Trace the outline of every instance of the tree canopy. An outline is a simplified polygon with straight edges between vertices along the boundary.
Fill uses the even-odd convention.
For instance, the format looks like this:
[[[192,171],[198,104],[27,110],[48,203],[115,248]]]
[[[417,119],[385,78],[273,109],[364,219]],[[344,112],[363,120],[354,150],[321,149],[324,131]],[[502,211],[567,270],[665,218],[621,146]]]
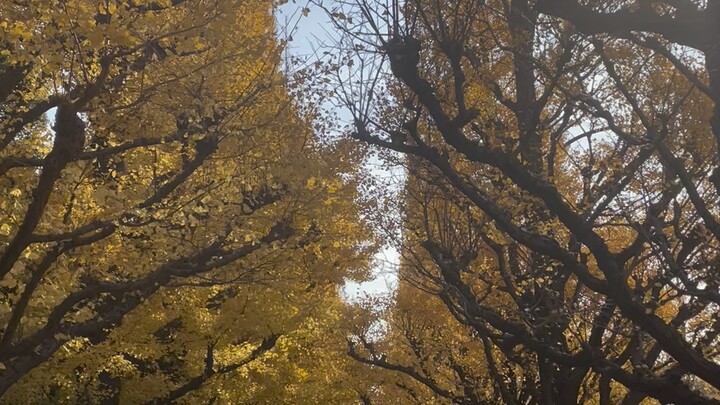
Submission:
[[[720,404],[720,157],[720,2],[695,0],[357,0],[300,5],[298,25],[311,13],[326,13],[334,32],[310,57],[292,56],[291,37],[280,38],[274,10],[286,2],[255,0],[0,1],[0,245],[0,403],[493,404]],[[382,245],[395,248],[398,285],[390,294],[349,301],[341,291],[347,279],[370,280]],[[398,176],[393,187],[382,176]]]
[[[720,10],[716,2],[676,1],[417,1],[395,2],[389,7],[363,0],[335,14],[345,50],[340,63],[358,59],[376,68],[340,81],[339,86],[363,100],[363,110],[352,97],[346,100],[355,122],[351,137],[395,153],[405,166],[408,178],[399,210],[403,212],[400,287],[384,346],[366,344],[362,329],[350,340],[351,354],[363,362],[412,380],[406,398],[429,395],[451,403],[637,403],[654,400],[664,403],[717,403],[720,386],[717,255],[718,239],[718,138],[717,23]],[[403,305],[409,300],[437,302],[431,306]]]
[[[2,151],[0,157],[3,193],[0,231],[3,247],[0,263],[2,320],[0,393],[7,402],[125,403],[170,402],[201,396],[204,400],[251,402],[286,394],[290,403],[295,394],[288,387],[304,379],[315,365],[303,355],[322,339],[322,331],[334,322],[341,304],[337,289],[345,277],[362,277],[373,241],[355,210],[350,149],[341,144],[322,146],[311,130],[313,110],[288,97],[293,84],[280,70],[282,45],[275,37],[270,1],[210,1],[150,2],[4,2],[2,8]]]

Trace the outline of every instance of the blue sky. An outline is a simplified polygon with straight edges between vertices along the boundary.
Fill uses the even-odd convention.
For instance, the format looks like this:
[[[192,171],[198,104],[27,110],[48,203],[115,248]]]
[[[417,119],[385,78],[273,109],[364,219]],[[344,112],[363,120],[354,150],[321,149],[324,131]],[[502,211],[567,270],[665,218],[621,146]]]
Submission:
[[[293,2],[292,1],[277,9],[276,18],[278,25],[278,33],[282,38],[291,33],[293,39],[287,51],[293,55],[311,58],[314,52],[322,48],[323,41],[327,43],[333,33],[333,27],[329,16],[320,8],[305,1]],[[390,246],[385,246],[374,256],[373,273],[373,279],[362,283],[358,283],[348,280],[342,291],[343,296],[350,301],[359,299],[366,295],[388,295],[393,292],[397,284],[397,266],[399,262],[399,254],[395,248]],[[377,163],[368,165],[369,173],[378,178],[398,178],[390,173],[384,172]],[[337,111],[338,116],[342,119],[350,120],[349,113],[345,111]],[[305,8],[310,10],[304,17],[301,11]],[[387,187],[397,187],[397,180],[394,186],[389,182]]]

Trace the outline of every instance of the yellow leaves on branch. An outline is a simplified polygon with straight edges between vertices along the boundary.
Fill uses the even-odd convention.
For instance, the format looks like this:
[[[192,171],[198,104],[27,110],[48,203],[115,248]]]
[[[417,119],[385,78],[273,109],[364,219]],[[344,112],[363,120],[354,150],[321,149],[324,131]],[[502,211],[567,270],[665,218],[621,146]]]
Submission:
[[[316,324],[337,316],[323,311],[339,306],[338,286],[349,273],[365,270],[369,232],[360,220],[351,184],[341,179],[335,168],[349,162],[348,153],[325,154],[283,86],[270,2],[225,0],[126,2],[82,0],[57,4],[30,0],[25,8],[12,1],[3,2],[0,39],[10,47],[0,59],[0,76],[6,66],[22,67],[24,76],[1,103],[0,128],[7,130],[35,107],[50,106],[21,127],[0,154],[1,163],[12,162],[2,178],[0,240],[8,245],[32,215],[36,220],[7,276],[1,280],[0,315],[3,331],[20,314],[12,336],[1,350],[26,341],[2,360],[19,377],[0,375],[8,391],[0,392],[5,401],[100,401],[109,397],[133,403],[159,400],[195,377],[219,373],[185,398],[209,400],[215,393],[252,403],[257,392],[299,382],[318,370],[308,360],[301,365],[285,358],[308,350],[324,333]],[[29,208],[50,159],[45,159],[62,139],[45,118],[59,102],[79,107],[75,118],[83,122],[83,150],[56,169],[39,214]],[[283,335],[276,345],[254,355],[268,336]],[[223,367],[250,359],[235,372],[221,373]],[[39,366],[28,366],[24,356],[39,355]],[[18,304],[26,290],[29,295],[24,308]]]

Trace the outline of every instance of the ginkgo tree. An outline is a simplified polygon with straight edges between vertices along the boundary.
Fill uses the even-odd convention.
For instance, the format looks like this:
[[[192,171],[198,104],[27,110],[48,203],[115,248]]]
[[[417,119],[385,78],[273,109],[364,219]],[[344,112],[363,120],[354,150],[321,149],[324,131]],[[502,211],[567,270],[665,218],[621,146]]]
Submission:
[[[485,358],[486,366],[474,370],[494,381],[482,400],[510,403],[718,403],[720,382],[717,256],[718,243],[717,24],[719,5],[712,1],[590,1],[556,0],[352,2],[328,9],[342,35],[338,44],[344,50],[328,63],[351,73],[338,75],[338,91],[355,120],[349,136],[404,158],[408,179],[403,211],[403,264],[411,270],[401,273],[401,284],[445,305],[447,318],[454,320],[479,344],[467,355]],[[372,350],[350,337],[352,355],[367,363],[413,377],[418,386],[442,402],[462,403],[468,397],[447,369],[421,371],[419,362]],[[433,352],[436,360],[447,365],[458,339],[437,335],[448,348],[438,345]],[[385,343],[392,349],[403,339]]]
[[[303,80],[302,71],[294,75],[280,73],[282,43],[275,38],[272,2],[261,0],[73,1],[56,3],[30,0],[0,2],[0,184],[4,193],[0,201],[0,394],[5,402],[98,402],[160,403],[187,400],[249,402],[272,398],[291,402],[301,394],[291,388],[309,376],[313,363],[291,359],[306,356],[327,326],[336,322],[341,304],[337,286],[347,277],[362,277],[373,243],[371,234],[359,219],[353,179],[355,152],[345,143],[319,144],[311,129],[315,108],[289,98],[295,81]]]

